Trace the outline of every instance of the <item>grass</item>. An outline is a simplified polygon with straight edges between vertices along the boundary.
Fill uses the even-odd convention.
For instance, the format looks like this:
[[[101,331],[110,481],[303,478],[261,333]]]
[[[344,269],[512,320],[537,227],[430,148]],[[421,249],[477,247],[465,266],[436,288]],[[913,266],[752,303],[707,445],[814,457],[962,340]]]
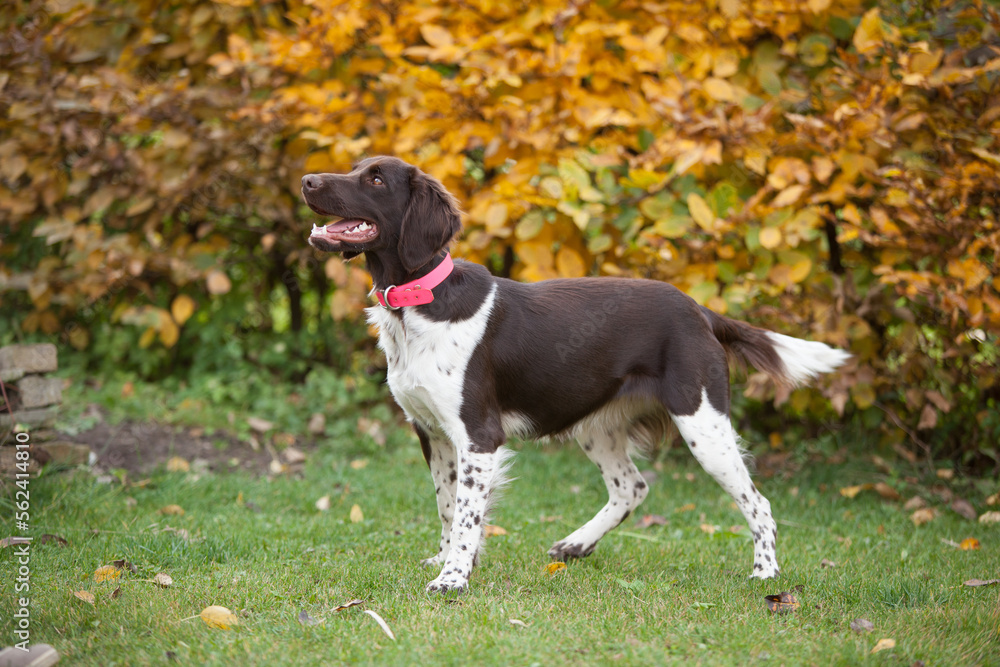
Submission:
[[[47,474],[31,482],[31,532],[63,535],[70,545],[36,544],[31,551],[31,640],[56,645],[66,665],[306,665],[323,664],[438,665],[746,664],[750,663],[848,665],[881,664],[1000,665],[998,587],[963,587],[965,579],[1000,577],[1000,527],[976,524],[947,511],[927,525],[915,527],[897,503],[883,502],[871,491],[847,500],[838,488],[876,479],[859,464],[812,466],[790,481],[760,480],[779,521],[780,580],[767,582],[748,580],[753,550],[742,519],[723,492],[685,455],[670,455],[640,513],[663,514],[669,525],[640,529],[630,521],[604,539],[595,554],[552,576],[545,573],[547,547],[588,519],[605,500],[599,474],[576,448],[524,445],[514,465],[514,480],[492,520],[508,533],[491,539],[470,591],[456,599],[425,595],[424,584],[436,575],[417,562],[433,552],[438,533],[431,481],[415,444],[371,455],[363,469],[349,465],[359,450],[346,440],[312,453],[301,479],[159,472],[143,487],[98,483],[84,470]],[[16,561],[10,548],[0,551],[0,573],[5,593],[0,632],[4,643],[13,643],[12,603]],[[239,628],[219,631],[192,617],[212,604],[226,606],[240,616]],[[94,581],[93,570],[121,557],[136,565],[139,571],[115,583]],[[796,588],[801,607],[795,613],[771,615],[763,596]],[[977,536],[982,549],[963,552],[941,541]],[[392,642],[362,609],[376,610],[396,635]],[[855,634],[848,625],[864,617],[876,626],[870,634]],[[147,581],[160,571],[171,575],[175,585],[162,589]],[[872,655],[871,648],[882,638],[895,639],[895,648]],[[158,510],[173,503],[184,507],[184,516],[163,516]],[[71,595],[85,589],[97,597],[94,607]],[[320,513],[313,503],[330,493],[331,510]],[[335,613],[336,606],[358,597],[365,604]],[[302,610],[322,623],[307,627],[297,620]],[[365,519],[353,524],[348,517],[356,503]],[[187,540],[164,527],[188,530]],[[722,528],[710,537],[702,523]],[[824,557],[838,565],[823,569]],[[4,534],[16,534],[8,521]]]

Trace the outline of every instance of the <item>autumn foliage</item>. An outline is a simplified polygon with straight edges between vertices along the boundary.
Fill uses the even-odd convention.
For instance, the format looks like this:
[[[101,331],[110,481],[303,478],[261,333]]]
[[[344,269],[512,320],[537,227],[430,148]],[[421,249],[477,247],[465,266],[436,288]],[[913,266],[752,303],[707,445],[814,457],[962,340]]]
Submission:
[[[245,326],[247,302],[287,305],[292,331],[356,320],[368,286],[363,271],[315,256],[302,243],[313,216],[298,203],[298,180],[305,172],[343,170],[364,154],[396,154],[440,178],[465,203],[466,229],[455,253],[527,282],[559,276],[630,275],[670,281],[718,312],[851,349],[856,361],[822,388],[781,393],[752,373],[746,395],[787,405],[786,415],[854,415],[895,443],[938,455],[989,456],[1000,433],[997,336],[1000,331],[998,192],[1000,188],[1000,17],[990,4],[974,1],[900,3],[758,0],[630,2],[367,2],[174,2],[23,4],[3,21],[0,140],[0,212],[10,228],[0,248],[3,309],[17,305],[20,330],[60,335],[70,344],[87,349],[100,316],[135,332],[141,346],[172,348],[226,314]],[[321,353],[343,357],[351,342],[330,340]],[[272,307],[253,323],[272,327]]]

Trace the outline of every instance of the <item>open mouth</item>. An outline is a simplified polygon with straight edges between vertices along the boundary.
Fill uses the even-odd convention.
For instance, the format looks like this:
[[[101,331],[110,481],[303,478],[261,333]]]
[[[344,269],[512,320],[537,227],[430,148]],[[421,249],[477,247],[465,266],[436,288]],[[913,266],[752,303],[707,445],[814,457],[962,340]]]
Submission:
[[[324,226],[313,225],[310,235],[310,243],[316,241],[327,242],[323,244],[361,244],[375,239],[379,233],[378,227],[372,222],[361,219],[344,219]]]

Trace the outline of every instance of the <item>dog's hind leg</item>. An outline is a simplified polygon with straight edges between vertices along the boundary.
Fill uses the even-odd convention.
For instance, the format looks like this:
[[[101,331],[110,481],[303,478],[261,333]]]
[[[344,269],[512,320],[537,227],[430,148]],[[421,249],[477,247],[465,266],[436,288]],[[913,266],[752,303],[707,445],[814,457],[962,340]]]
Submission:
[[[745,517],[752,532],[754,543],[754,561],[752,577],[767,578],[776,576],[779,572],[776,554],[776,525],[772,516],[769,501],[754,487],[743,459],[743,455],[728,415],[718,411],[709,400],[707,391],[703,391],[700,405],[693,414],[683,416],[671,415],[674,421],[692,453],[701,465],[723,488],[733,499]]]
[[[438,551],[436,555],[421,561],[424,566],[439,567],[444,563],[449,552],[451,531],[455,508],[457,476],[456,449],[444,435],[414,424],[414,428],[418,436],[425,459],[429,467],[435,487],[438,513],[442,528]]]
[[[560,561],[575,557],[583,557],[592,553],[601,538],[624,521],[645,498],[648,492],[647,484],[629,456],[629,437],[624,429],[607,431],[595,428],[581,434],[579,438],[580,445],[589,458],[597,465],[604,479],[609,495],[608,503],[586,524],[552,546],[548,553],[553,558]]]

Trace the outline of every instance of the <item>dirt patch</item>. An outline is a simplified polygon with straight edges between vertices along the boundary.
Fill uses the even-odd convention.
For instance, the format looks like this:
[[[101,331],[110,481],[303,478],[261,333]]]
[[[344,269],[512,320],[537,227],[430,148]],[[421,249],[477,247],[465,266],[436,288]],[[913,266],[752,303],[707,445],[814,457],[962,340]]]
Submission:
[[[131,476],[148,474],[174,457],[180,457],[191,463],[215,472],[243,470],[266,475],[273,458],[265,448],[255,450],[247,443],[225,433],[206,433],[204,429],[163,424],[152,421],[138,422],[126,421],[113,425],[102,421],[89,429],[72,435],[60,434],[59,438],[89,446],[96,457],[95,472],[105,473],[115,469],[125,469]]]

